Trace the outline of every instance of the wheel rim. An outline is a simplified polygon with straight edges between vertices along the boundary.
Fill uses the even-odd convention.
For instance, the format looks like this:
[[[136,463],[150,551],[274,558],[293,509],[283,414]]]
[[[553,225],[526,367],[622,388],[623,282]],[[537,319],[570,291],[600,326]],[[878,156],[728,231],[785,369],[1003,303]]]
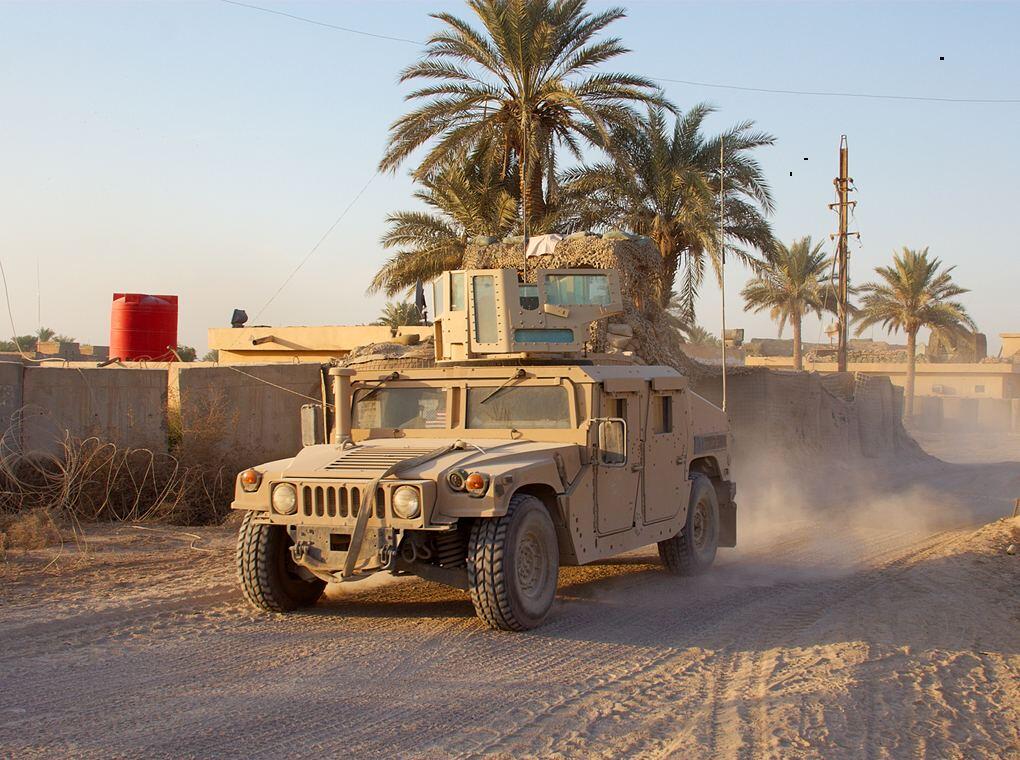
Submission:
[[[523,596],[533,599],[541,595],[545,588],[549,570],[549,560],[548,553],[544,544],[536,533],[529,530],[518,543],[515,555],[515,571],[518,589]]]
[[[695,507],[694,513],[692,517],[692,540],[695,547],[699,551],[704,549],[708,541],[709,526],[708,511],[707,507],[703,502],[699,502]]]

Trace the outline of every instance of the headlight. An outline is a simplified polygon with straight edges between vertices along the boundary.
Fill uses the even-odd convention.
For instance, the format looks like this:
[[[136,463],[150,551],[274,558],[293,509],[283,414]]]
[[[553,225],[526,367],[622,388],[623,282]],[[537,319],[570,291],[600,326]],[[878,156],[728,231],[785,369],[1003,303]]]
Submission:
[[[470,474],[465,480],[465,489],[471,496],[480,497],[484,495],[488,489],[489,483],[489,477],[482,473],[475,472]]]
[[[239,474],[239,480],[242,490],[249,493],[257,491],[261,483],[262,478],[262,474],[251,467]]]
[[[413,519],[419,516],[421,512],[421,501],[418,489],[413,486],[398,486],[394,491],[392,497],[392,508],[394,513],[398,518],[405,519]]]
[[[293,514],[296,510],[297,494],[294,486],[287,483],[276,484],[272,492],[271,502],[273,508],[277,513],[285,515]]]

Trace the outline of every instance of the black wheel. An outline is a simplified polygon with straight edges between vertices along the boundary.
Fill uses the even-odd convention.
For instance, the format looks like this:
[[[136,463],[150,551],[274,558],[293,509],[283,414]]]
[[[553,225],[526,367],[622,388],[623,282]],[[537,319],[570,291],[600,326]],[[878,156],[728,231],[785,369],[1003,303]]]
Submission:
[[[254,522],[253,513],[247,512],[244,517],[239,532],[236,556],[238,579],[245,598],[254,607],[271,612],[286,612],[313,605],[323,593],[326,583],[318,579],[307,580],[300,575],[289,551],[292,542],[284,526]]]
[[[492,628],[517,631],[535,628],[543,622],[553,602],[557,586],[559,565],[558,544],[554,526],[544,505],[536,497],[517,493],[511,499],[506,515],[498,518],[481,518],[474,523],[470,538],[467,563],[470,593],[477,615]]]
[[[718,548],[719,528],[719,509],[715,489],[707,476],[696,474],[693,479],[687,517],[683,529],[676,536],[658,543],[660,559],[669,572],[679,575],[694,575],[704,572],[712,565]]]

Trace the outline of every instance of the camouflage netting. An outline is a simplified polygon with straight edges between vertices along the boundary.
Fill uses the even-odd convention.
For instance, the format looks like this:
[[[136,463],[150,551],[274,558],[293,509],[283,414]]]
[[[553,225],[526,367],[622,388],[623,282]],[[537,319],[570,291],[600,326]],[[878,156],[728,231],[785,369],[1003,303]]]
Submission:
[[[650,238],[609,239],[595,235],[576,235],[560,240],[552,253],[528,257],[529,281],[534,281],[533,272],[538,269],[577,268],[587,267],[614,270],[619,272],[625,313],[597,325],[593,333],[592,350],[597,353],[612,352],[623,344],[645,363],[670,365],[692,378],[718,374],[719,370],[691,359],[683,351],[680,336],[667,322],[665,311],[661,305],[661,294],[663,290],[661,256]],[[469,269],[502,268],[522,268],[522,243],[503,243],[468,246],[463,267]],[[632,333],[632,340],[626,341],[627,333]],[[624,324],[630,329],[619,329]]]
[[[433,338],[429,338],[414,344],[400,342],[371,344],[356,348],[340,361],[340,365],[366,371],[375,370],[426,368],[435,366],[435,350]]]

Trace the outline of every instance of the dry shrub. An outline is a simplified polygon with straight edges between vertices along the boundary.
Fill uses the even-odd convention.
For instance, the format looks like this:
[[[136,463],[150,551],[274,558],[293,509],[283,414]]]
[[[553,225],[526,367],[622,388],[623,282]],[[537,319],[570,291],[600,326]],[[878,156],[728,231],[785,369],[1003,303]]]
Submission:
[[[60,531],[51,514],[46,509],[34,509],[24,513],[4,516],[0,516],[0,557],[4,557],[7,551],[13,549],[29,550],[42,548],[59,543],[62,539]]]
[[[206,524],[220,522],[229,511],[236,467],[221,439],[233,423],[218,400],[199,409],[184,426],[171,414],[171,448],[169,453],[126,447],[96,437],[78,438],[65,431],[62,440],[55,442],[55,453],[17,452],[6,435],[0,441],[0,515],[29,514],[43,510],[51,516],[71,522],[99,520],[136,521],[146,520],[179,524]]]

